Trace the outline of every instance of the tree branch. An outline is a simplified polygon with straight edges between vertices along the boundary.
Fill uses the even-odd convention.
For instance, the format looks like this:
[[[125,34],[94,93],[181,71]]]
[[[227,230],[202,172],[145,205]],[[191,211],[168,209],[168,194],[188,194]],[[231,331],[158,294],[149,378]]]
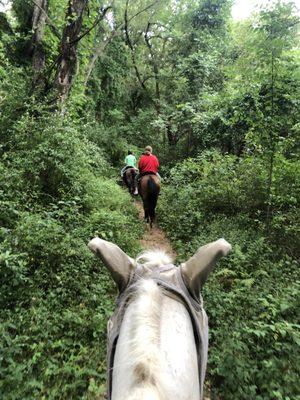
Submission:
[[[101,44],[94,48],[93,54],[89,62],[85,76],[84,85],[84,89],[85,91],[86,87],[91,75],[97,60],[104,51],[113,38],[118,35],[118,31],[117,29],[113,31],[112,31],[110,36],[104,41]]]
[[[147,46],[148,47],[151,59],[151,62],[153,69],[155,80],[155,93],[156,97],[155,106],[158,116],[160,113],[160,94],[159,75],[159,71],[155,56],[153,50],[153,48],[148,35],[151,26],[151,22],[148,22],[144,36],[145,41]]]
[[[97,17],[95,21],[91,27],[85,32],[81,35],[75,40],[72,42],[71,43],[72,45],[80,41],[80,40],[91,32],[104,18],[109,9],[113,8],[110,6],[109,6],[104,9],[103,10],[101,15]]]
[[[138,12],[128,19],[128,23],[132,21],[135,18],[144,12],[151,8],[156,4],[159,3],[160,0],[157,0],[155,1],[143,9],[139,11]],[[129,3],[127,0],[126,5],[126,10],[128,6],[128,4]]]
[[[93,69],[99,56],[104,52],[106,48],[113,38],[119,34],[117,33],[123,30],[125,31],[126,41],[129,47],[131,52],[131,56],[136,74],[140,83],[144,90],[147,90],[145,83],[149,78],[144,79],[143,80],[137,68],[134,52],[134,47],[135,43],[133,43],[129,35],[129,31],[128,27],[130,22],[135,18],[141,14],[146,11],[161,0],[157,0],[152,3],[132,16],[128,18],[128,12],[129,0],[127,0],[126,5],[124,19],[124,23],[115,28],[111,33],[111,34],[105,41],[94,48],[94,51],[87,68],[86,77],[84,83],[84,87],[86,87],[89,80]],[[144,33],[140,32],[140,36]],[[112,6],[109,7],[112,8]]]
[[[44,9],[34,0],[30,0],[33,4],[41,10],[45,16],[47,24],[48,24],[51,29],[52,33],[58,38],[61,39],[61,36],[58,31],[56,27]]]
[[[128,10],[129,0],[126,0],[126,5],[124,15],[124,27],[126,39],[126,41],[131,51],[131,56],[134,69],[138,80],[140,84],[145,91],[147,91],[147,87],[145,85],[143,81],[136,62],[135,55],[134,47],[131,40],[129,33],[128,26],[129,22],[128,15]]]

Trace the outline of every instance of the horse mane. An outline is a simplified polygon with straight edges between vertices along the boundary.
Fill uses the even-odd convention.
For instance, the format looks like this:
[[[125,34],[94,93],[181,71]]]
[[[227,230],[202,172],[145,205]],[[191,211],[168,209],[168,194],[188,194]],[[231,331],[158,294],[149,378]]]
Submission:
[[[129,344],[132,350],[132,357],[131,364],[133,368],[134,378],[134,386],[126,399],[131,400],[164,400],[165,387],[167,386],[166,378],[161,375],[159,340],[160,342],[161,307],[163,299],[163,294],[157,283],[150,279],[140,279],[136,284],[135,307],[135,312],[131,320],[130,334],[132,339]],[[140,254],[136,259],[137,265],[142,265],[142,267],[151,269],[172,263],[172,260],[163,250],[147,250]]]

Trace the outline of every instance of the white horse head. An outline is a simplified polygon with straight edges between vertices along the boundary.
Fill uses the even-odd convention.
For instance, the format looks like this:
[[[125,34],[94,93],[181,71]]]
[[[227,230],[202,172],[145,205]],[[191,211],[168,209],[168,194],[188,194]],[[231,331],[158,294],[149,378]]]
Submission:
[[[230,244],[221,239],[200,248],[193,257],[178,267],[174,266],[171,259],[161,251],[146,251],[135,260],[126,255],[118,246],[99,238],[95,238],[89,242],[89,248],[99,256],[108,269],[119,289],[116,310],[108,324],[108,397],[112,400],[202,400],[208,347],[208,328],[207,317],[203,307],[200,291],[212,269],[220,257],[227,255],[231,249]]]

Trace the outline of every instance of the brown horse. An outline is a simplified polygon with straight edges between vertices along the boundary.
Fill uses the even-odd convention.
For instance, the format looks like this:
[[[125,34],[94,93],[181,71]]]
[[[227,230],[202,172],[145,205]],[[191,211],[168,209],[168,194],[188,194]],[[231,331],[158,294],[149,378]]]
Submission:
[[[136,178],[137,172],[135,168],[130,168],[126,169],[123,175],[123,180],[128,189],[130,194],[133,195],[137,194],[137,183]]]
[[[155,217],[155,210],[157,203],[158,196],[160,191],[160,181],[156,174],[149,174],[141,177],[139,187],[139,192],[141,196],[143,203],[144,213],[146,222],[150,222],[150,227],[152,228]]]

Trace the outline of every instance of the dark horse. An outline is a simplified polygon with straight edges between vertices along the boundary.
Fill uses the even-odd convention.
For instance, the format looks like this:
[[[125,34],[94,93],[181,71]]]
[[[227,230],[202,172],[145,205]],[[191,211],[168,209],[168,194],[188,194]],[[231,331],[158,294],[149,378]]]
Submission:
[[[136,178],[137,172],[135,168],[129,168],[127,169],[126,169],[123,175],[123,180],[129,191],[131,195],[137,194],[137,185]]]
[[[150,227],[152,228],[155,217],[155,210],[157,203],[158,196],[160,191],[160,181],[156,174],[149,174],[141,177],[139,187],[139,191],[142,198],[146,222],[150,222]]]

